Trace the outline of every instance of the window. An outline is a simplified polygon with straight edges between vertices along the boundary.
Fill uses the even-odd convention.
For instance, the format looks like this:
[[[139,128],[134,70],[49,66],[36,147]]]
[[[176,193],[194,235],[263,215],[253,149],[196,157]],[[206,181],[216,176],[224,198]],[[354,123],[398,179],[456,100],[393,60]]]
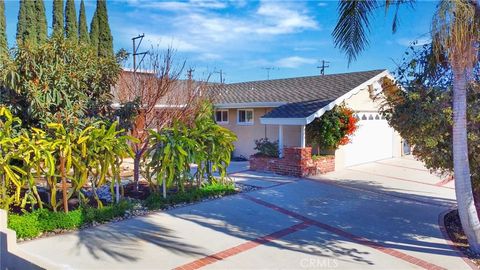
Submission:
[[[254,124],[253,115],[253,110],[251,109],[240,109],[242,110],[238,110],[238,116],[237,123],[240,125],[252,125]]]
[[[217,110],[215,113],[215,118],[216,122],[222,124],[220,123],[227,124],[228,122],[228,110]]]

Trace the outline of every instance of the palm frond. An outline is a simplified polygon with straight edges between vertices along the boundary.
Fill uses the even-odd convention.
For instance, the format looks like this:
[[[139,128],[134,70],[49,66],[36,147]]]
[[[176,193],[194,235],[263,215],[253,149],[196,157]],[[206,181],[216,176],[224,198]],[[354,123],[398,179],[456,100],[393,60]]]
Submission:
[[[385,13],[387,13],[389,9],[390,6],[394,5],[395,7],[392,24],[392,33],[396,33],[399,23],[399,10],[400,6],[404,4],[409,4],[412,8],[415,1],[416,0],[393,0],[395,1],[390,0],[386,0],[385,3]]]
[[[359,1],[354,1],[342,0],[339,4],[338,8],[339,12],[339,19],[335,28],[332,33],[335,46],[339,48],[347,54],[349,64],[350,63],[357,58],[358,54],[366,48],[369,44],[367,36],[367,32],[369,32],[371,14],[378,6],[377,2],[373,0]]]
[[[415,0],[385,0],[381,6],[377,0],[342,0],[339,4],[338,8],[339,12],[339,19],[335,28],[332,33],[335,46],[347,54],[349,64],[356,59],[361,52],[368,47],[369,43],[367,35],[370,30],[370,18],[375,10],[383,5],[385,8],[385,12],[386,14],[391,6],[395,6],[392,28],[392,32],[395,33],[399,22],[399,7],[404,4],[410,4],[411,7]]]
[[[448,57],[452,65],[461,68],[471,67],[476,63],[478,54],[478,42],[480,39],[480,18],[476,16],[477,12],[476,7],[471,1],[459,0],[442,0],[438,5],[432,24],[432,41],[434,53],[438,56],[444,55]]]

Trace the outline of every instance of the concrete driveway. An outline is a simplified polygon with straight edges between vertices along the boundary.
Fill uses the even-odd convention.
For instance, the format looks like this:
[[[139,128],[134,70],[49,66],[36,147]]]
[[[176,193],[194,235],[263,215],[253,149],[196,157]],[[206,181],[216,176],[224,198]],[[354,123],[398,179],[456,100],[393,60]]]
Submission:
[[[59,236],[31,241],[21,244],[24,249],[76,269],[314,269],[466,269],[470,267],[448,243],[439,227],[439,218],[447,210],[455,205],[452,183],[443,183],[440,178],[429,174],[422,165],[413,159],[404,158],[381,161],[358,166],[310,179],[299,179],[268,174],[242,171],[233,174],[235,181],[260,187],[257,191],[185,207]]]

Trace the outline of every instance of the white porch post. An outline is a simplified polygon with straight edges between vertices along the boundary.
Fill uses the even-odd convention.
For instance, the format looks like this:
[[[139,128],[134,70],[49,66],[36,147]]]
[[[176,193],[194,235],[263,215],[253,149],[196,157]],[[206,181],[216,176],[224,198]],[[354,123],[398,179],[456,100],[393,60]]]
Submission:
[[[279,125],[278,130],[279,134],[278,132],[278,145],[279,157],[282,158],[283,156],[283,125]]]
[[[300,146],[303,148],[307,147],[306,146],[305,130],[305,125],[303,125],[299,128],[301,128],[300,141],[301,139],[300,144]]]

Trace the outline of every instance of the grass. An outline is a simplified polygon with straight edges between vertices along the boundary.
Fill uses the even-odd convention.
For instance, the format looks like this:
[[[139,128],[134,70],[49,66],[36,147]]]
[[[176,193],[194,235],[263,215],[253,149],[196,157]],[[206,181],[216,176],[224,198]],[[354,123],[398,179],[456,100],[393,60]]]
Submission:
[[[127,201],[122,201],[118,204],[114,204],[100,208],[83,208],[67,212],[55,212],[45,209],[40,209],[35,211],[22,214],[9,214],[8,221],[8,227],[16,232],[18,238],[34,238],[45,232],[52,232],[58,230],[66,230],[77,229],[85,225],[95,222],[101,223],[110,221],[115,218],[124,216],[127,210],[133,209],[133,204]],[[149,210],[164,209],[172,205],[183,203],[192,203],[207,198],[232,194],[236,193],[234,184],[225,184],[213,183],[197,189],[193,189],[169,195],[165,200],[160,194],[155,193],[149,196],[143,203]]]

